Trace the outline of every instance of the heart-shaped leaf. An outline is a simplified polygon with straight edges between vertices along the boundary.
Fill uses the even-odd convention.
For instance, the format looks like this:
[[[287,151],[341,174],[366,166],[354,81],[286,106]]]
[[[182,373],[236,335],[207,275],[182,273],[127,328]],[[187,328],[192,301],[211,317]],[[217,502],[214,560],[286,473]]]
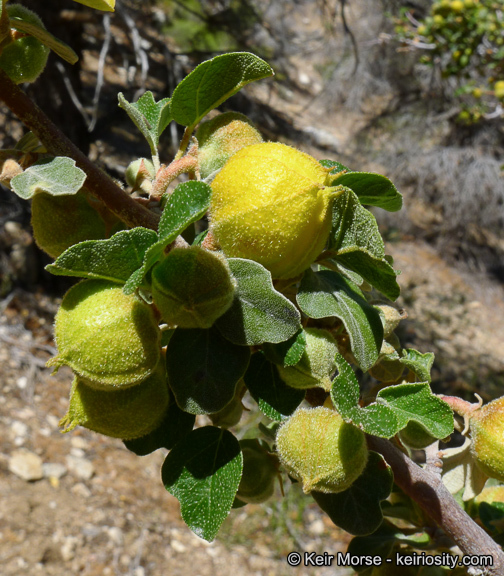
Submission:
[[[170,109],[170,98],[165,98],[156,102],[151,91],[147,91],[134,103],[129,103],[121,92],[118,94],[119,106],[124,109],[130,118],[147,140],[153,156],[158,155],[159,138],[172,119]]]
[[[382,404],[374,403],[363,408],[359,404],[360,391],[357,379],[351,367],[341,355],[337,354],[335,359],[338,370],[338,374],[333,381],[331,392],[331,398],[334,405],[345,421],[354,423],[367,433],[378,437],[391,438],[402,428],[392,408]]]
[[[177,85],[173,93],[171,103],[171,112],[174,120],[183,126],[194,127],[208,112],[217,107],[248,83],[274,75],[272,68],[265,62],[253,54],[245,52],[239,52],[220,55],[199,65]]]
[[[247,346],[259,345],[265,342],[278,343],[287,340],[295,334],[301,327],[299,311],[287,298],[274,289],[270,273],[259,263],[249,260],[231,257],[228,261],[230,269],[238,284],[232,306],[226,313],[217,320],[216,325],[224,336],[232,342],[238,345]]]
[[[76,194],[83,185],[86,178],[86,173],[76,166],[75,160],[65,157],[56,157],[54,158],[48,158],[38,161],[28,168],[22,173],[12,179],[11,184],[12,190],[20,197],[27,200],[33,197],[36,192],[45,192],[55,196]]]
[[[391,181],[383,175],[373,173],[359,172],[354,172],[336,161],[328,160],[321,160],[320,164],[327,168],[333,168],[330,173],[335,175],[334,179],[331,183],[332,186],[341,185],[352,189],[358,197],[361,204],[368,205],[377,206],[389,211],[399,211],[402,207],[402,196]]]
[[[363,472],[351,486],[343,492],[334,494],[328,494],[312,491],[311,495],[324,512],[326,512],[333,522],[338,526],[351,534],[363,536],[371,534],[381,525],[383,518],[380,503],[389,496],[393,482],[393,475],[391,469],[380,454],[370,451],[367,465]]]
[[[359,288],[350,281],[333,271],[323,270],[316,273],[308,269],[303,276],[297,297],[298,305],[305,314],[315,319],[333,316],[341,319],[350,337],[352,351],[360,367],[364,370],[368,370],[377,360],[380,352],[383,339],[383,326],[378,311],[368,303]]]
[[[180,501],[181,514],[188,527],[198,536],[208,541],[212,541],[231,509],[241,478],[243,466],[243,457],[238,441],[229,431],[210,426],[206,426],[193,431],[182,439],[171,451],[166,458],[162,467],[162,480],[167,490]]]
[[[193,414],[206,414],[218,412],[222,409],[233,399],[237,383],[244,375],[248,365],[250,356],[250,351],[248,347],[238,346],[228,341],[215,329],[179,329],[175,331],[169,342],[166,355],[168,377],[172,391],[180,408],[186,412]]]
[[[244,377],[244,380],[251,395],[258,404],[261,411],[269,418],[275,421],[279,422],[290,416],[296,409],[303,400],[305,396],[305,391],[293,388],[285,384],[280,378],[276,366],[268,360],[264,354],[257,353],[252,356],[249,367]]]
[[[75,276],[85,278],[103,279],[124,284],[130,277],[142,264],[144,256],[150,246],[154,244],[158,238],[157,234],[152,230],[140,227],[129,230],[120,231],[107,240],[99,240],[85,241],[70,247],[57,258],[54,263],[46,266],[46,270],[55,275]]]

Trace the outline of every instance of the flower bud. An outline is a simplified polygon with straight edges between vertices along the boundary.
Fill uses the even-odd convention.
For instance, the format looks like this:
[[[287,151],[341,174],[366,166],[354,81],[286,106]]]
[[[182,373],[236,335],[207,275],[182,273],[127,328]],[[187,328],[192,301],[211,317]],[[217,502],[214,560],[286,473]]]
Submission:
[[[180,248],[172,250],[165,259],[154,267],[152,274],[152,294],[153,300],[165,322],[184,328],[209,328],[232,304],[236,283],[224,258],[216,253],[208,251],[198,246],[186,248]]]
[[[263,142],[262,137],[245,115],[234,112],[226,112],[215,117],[199,126],[196,136],[199,145],[198,156],[201,178],[205,178],[223,167],[227,160],[235,153],[246,146]]]
[[[405,311],[399,311],[395,308],[391,306],[387,305],[378,305],[374,307],[379,311],[383,326],[384,330],[384,338],[389,338],[392,334],[402,320],[408,317]]]
[[[60,422],[60,426],[66,426],[64,432],[70,431],[78,425],[105,435],[126,440],[137,438],[144,436],[156,428],[161,421],[167,409],[169,400],[169,391],[164,363],[160,362],[155,372],[141,383],[126,389],[106,390],[99,390],[91,387],[78,377],[74,379],[72,387],[68,413]]]
[[[37,39],[35,37],[27,35],[19,38],[3,46],[0,52],[0,68],[8,75],[11,80],[17,84],[34,82],[44,69],[49,55],[50,49]],[[16,29],[16,18],[44,29],[46,29],[41,20],[34,12],[19,4],[8,4],[5,9],[10,20],[10,24],[11,28]]]
[[[307,493],[313,490],[328,493],[336,493],[346,490],[360,475],[366,466],[368,454],[364,433],[352,424],[346,423],[336,411],[322,407],[315,408],[298,408],[294,414],[279,427],[276,440],[276,447],[281,462],[289,474],[302,483],[303,491]]]
[[[311,328],[305,329],[306,339],[306,348],[299,362],[295,365],[286,367],[279,365],[277,368],[280,376],[285,383],[294,388],[306,389],[318,386],[330,391],[332,384],[331,377],[336,370],[335,358],[338,348],[335,340],[329,331],[323,329]]]
[[[257,439],[247,439],[240,442],[243,458],[243,472],[236,496],[240,500],[247,503],[261,503],[272,497],[274,490],[274,482],[277,475],[277,463],[275,457],[262,447]]]
[[[152,161],[145,158],[140,158],[130,163],[126,169],[125,176],[126,183],[135,190],[141,190],[146,193],[150,193],[152,189],[152,181],[156,175],[156,172]]]
[[[85,280],[72,287],[65,295],[55,320],[55,338],[59,354],[48,362],[48,366],[69,365],[85,383],[95,388],[108,389],[112,387],[125,388],[143,381],[155,370],[160,357],[160,332],[153,309],[133,295],[125,295],[121,287],[116,284],[101,280]]]
[[[504,482],[504,452],[503,448],[504,438],[504,397],[501,397],[471,412],[469,416],[471,439],[472,437],[471,451],[480,470],[490,477]]]
[[[337,188],[326,186],[329,169],[323,168],[313,157],[284,144],[268,142],[245,147],[232,156],[212,182],[211,230],[227,257],[239,257],[253,260],[261,264],[271,272],[273,278],[293,278],[309,267],[324,248],[331,228],[332,220],[331,207]]]

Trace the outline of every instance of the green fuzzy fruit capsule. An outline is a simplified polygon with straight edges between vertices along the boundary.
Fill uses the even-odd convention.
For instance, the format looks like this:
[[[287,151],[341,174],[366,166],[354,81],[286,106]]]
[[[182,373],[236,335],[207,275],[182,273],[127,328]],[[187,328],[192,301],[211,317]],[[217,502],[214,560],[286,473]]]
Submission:
[[[31,206],[31,223],[35,240],[38,246],[53,258],[57,258],[61,254],[69,247],[83,241],[105,239],[122,223],[98,201],[80,192],[74,195],[54,196],[44,192],[38,192],[33,198]]]
[[[11,80],[17,84],[34,82],[44,69],[50,52],[49,48],[43,44],[37,39],[31,36],[24,36],[4,46],[0,53],[0,68],[8,75]],[[8,4],[6,8],[7,14],[10,20],[10,24],[11,28],[16,29],[16,20],[20,20],[37,26],[46,29],[41,20],[35,13],[23,6],[18,4]]]
[[[330,392],[332,384],[331,377],[336,370],[335,356],[338,351],[337,343],[328,330],[321,329],[309,328],[305,330],[306,340],[306,348],[299,362],[293,366],[277,366],[279,374],[283,381],[293,388],[306,389],[314,387],[321,387]]]
[[[48,362],[48,366],[68,365],[89,385],[97,389],[125,388],[141,382],[151,375],[158,363],[160,356],[160,332],[153,309],[133,295],[125,295],[121,287],[116,284],[101,280],[85,280],[72,287],[65,295],[55,320],[55,338],[59,354]]]
[[[481,471],[490,477],[504,482],[504,452],[503,448],[504,440],[504,397],[501,397],[470,413],[470,428],[472,441],[471,450],[477,465]]]
[[[290,418],[279,428],[276,439],[276,447],[281,462],[290,475],[301,482],[304,493],[308,493],[312,490],[327,493],[336,493],[346,490],[360,475],[366,466],[368,454],[364,433],[352,424],[346,423],[336,411],[322,407],[315,408],[298,408]]]
[[[160,362],[158,367],[154,373],[141,383],[123,390],[98,390],[89,386],[77,376],[73,382],[68,413],[60,422],[60,426],[66,426],[64,432],[70,431],[78,425],[108,436],[127,440],[141,437],[149,433],[157,427],[163,418],[168,407],[169,397],[169,391],[164,363]]]
[[[323,168],[313,157],[284,144],[268,142],[245,147],[233,155],[212,182],[211,231],[227,256],[251,259],[261,264],[271,272],[273,278],[293,278],[310,266],[323,249],[328,238],[332,222],[332,201],[339,194],[340,188],[327,186],[329,169]]]
[[[240,442],[243,458],[243,472],[236,496],[240,500],[247,503],[261,503],[272,497],[274,490],[274,483],[278,473],[276,459],[265,449],[261,445],[257,439],[247,439]]]
[[[223,314],[228,310],[233,301],[236,283],[224,258],[216,253],[208,251],[198,246],[186,248],[173,249],[165,259],[154,267],[152,274],[152,297],[163,318],[167,323],[184,328],[209,328]]]
[[[229,158],[239,150],[246,146],[263,142],[262,137],[245,115],[234,112],[226,112],[200,125],[196,134],[199,146],[198,155],[201,178],[206,178],[213,173],[221,169]]]

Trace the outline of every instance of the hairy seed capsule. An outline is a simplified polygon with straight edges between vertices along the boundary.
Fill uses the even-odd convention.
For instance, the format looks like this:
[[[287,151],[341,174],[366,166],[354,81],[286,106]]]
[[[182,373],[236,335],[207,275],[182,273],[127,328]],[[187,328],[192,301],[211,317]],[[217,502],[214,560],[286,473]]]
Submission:
[[[47,61],[50,49],[33,36],[23,36],[8,44],[3,47],[0,52],[0,68],[8,75],[11,80],[17,84],[34,82],[43,71]],[[16,29],[16,20],[18,19],[30,24],[46,29],[40,18],[33,12],[27,8],[19,4],[9,4],[5,7],[10,21],[11,28]]]
[[[78,425],[108,436],[127,440],[142,437],[156,428],[161,421],[167,409],[169,400],[169,391],[164,363],[160,362],[155,372],[141,383],[123,390],[98,390],[89,386],[77,376],[73,382],[68,413],[60,422],[60,426],[66,426],[64,432],[70,431]]]
[[[124,294],[120,286],[103,280],[85,280],[72,287],[65,295],[55,320],[55,338],[58,349],[58,355],[49,361],[48,365],[58,367],[68,365],[90,386],[103,389],[114,387],[124,388],[140,382],[148,377],[157,366],[160,356],[160,331],[152,308],[134,296]]]
[[[247,439],[240,442],[243,455],[243,471],[242,476],[236,496],[240,500],[247,503],[261,503],[267,500],[273,495],[275,478],[277,477],[277,466],[276,459],[263,448],[257,439]]]
[[[152,274],[152,297],[163,318],[167,323],[184,328],[208,328],[232,305],[236,283],[224,258],[217,253],[211,252],[197,246],[172,250],[165,259],[154,267]]]
[[[200,125],[196,134],[199,146],[198,155],[201,178],[205,178],[223,167],[227,160],[235,153],[246,146],[263,142],[261,135],[253,126],[250,121],[245,115],[235,112],[226,112]]]
[[[289,474],[302,483],[303,491],[307,493],[313,490],[328,493],[336,493],[346,490],[360,475],[366,466],[368,454],[364,433],[356,427],[345,422],[337,412],[328,408],[320,407],[316,408],[299,408],[278,430],[276,441],[277,451],[281,462]]]
[[[470,428],[472,441],[471,450],[474,456],[477,466],[486,474],[490,477],[504,482],[504,451],[502,447],[504,442],[504,397],[501,397],[470,413]]]
[[[332,221],[331,204],[339,189],[325,185],[329,172],[310,156],[284,144],[268,142],[245,147],[232,156],[212,182],[211,230],[227,257],[239,257],[257,261],[270,271],[273,278],[293,278],[309,267],[323,249],[330,231]]]
[[[306,348],[300,360],[296,365],[287,367],[277,366],[280,376],[285,383],[294,388],[306,389],[314,387],[321,387],[330,392],[332,384],[331,377],[336,369],[335,356],[338,351],[336,342],[328,330],[313,328],[309,328],[305,330],[306,338]]]

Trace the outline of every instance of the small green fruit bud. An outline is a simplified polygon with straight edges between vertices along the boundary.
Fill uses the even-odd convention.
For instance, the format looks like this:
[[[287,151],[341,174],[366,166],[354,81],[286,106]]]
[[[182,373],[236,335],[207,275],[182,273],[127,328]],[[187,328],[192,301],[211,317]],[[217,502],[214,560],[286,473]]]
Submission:
[[[366,466],[368,454],[364,433],[353,425],[345,422],[337,412],[328,408],[320,407],[316,408],[299,408],[278,430],[276,441],[277,450],[281,462],[289,474],[302,483],[303,491],[307,493],[313,490],[328,493],[336,493],[346,490],[360,475]]]
[[[400,439],[407,447],[414,449],[423,449],[436,441],[437,439],[430,435],[425,428],[418,423],[411,420],[404,429],[399,434]]]
[[[331,204],[337,193],[337,188],[326,186],[329,170],[323,167],[312,157],[287,145],[268,142],[245,147],[233,155],[212,182],[211,230],[227,257],[237,257],[255,260],[269,270],[274,278],[293,278],[310,266],[323,249],[331,229],[332,219]]]
[[[335,358],[338,348],[335,340],[328,330],[312,328],[305,329],[306,339],[306,348],[300,360],[296,365],[287,367],[277,366],[280,376],[285,383],[294,388],[306,389],[318,386],[330,391],[332,384],[331,377],[336,369]]]
[[[85,280],[72,287],[65,295],[55,320],[55,338],[59,354],[48,362],[48,366],[68,365],[89,385],[95,388],[108,389],[112,387],[125,388],[138,383],[147,378],[155,369],[160,358],[160,332],[152,307],[132,295],[125,295],[121,287],[116,284],[101,280]]]
[[[65,432],[70,431],[78,425],[108,436],[127,440],[142,437],[156,428],[161,421],[167,409],[169,400],[169,391],[164,363],[160,362],[155,372],[141,383],[123,390],[98,390],[89,386],[76,376],[73,383],[68,413],[60,422],[60,426],[66,426]]]
[[[196,134],[199,146],[198,155],[201,177],[205,178],[223,167],[227,160],[235,153],[246,146],[263,142],[261,135],[253,126],[250,121],[245,115],[234,112],[226,112],[200,125]]]
[[[504,439],[504,397],[501,397],[471,412],[469,416],[470,428],[472,441],[471,450],[474,456],[476,463],[482,472],[497,480],[504,481],[504,451],[502,447]]]
[[[261,445],[257,439],[247,439],[240,442],[243,455],[243,471],[242,476],[236,496],[240,500],[247,503],[261,503],[272,497],[274,490],[274,483],[278,473],[277,468],[277,462],[274,456],[270,454]]]
[[[152,274],[152,297],[163,318],[167,323],[184,328],[209,328],[232,305],[236,283],[224,258],[215,252],[210,252],[198,246],[186,248],[173,249],[165,259],[154,267]]]
[[[392,334],[399,324],[401,320],[407,318],[407,314],[403,311],[399,311],[393,307],[388,305],[378,305],[374,307],[379,311],[383,326],[384,330],[384,338],[387,338],[392,335]]]
[[[156,174],[153,162],[145,158],[140,158],[130,163],[125,172],[125,179],[128,185],[132,187],[135,191],[139,189],[146,193],[150,192],[152,188],[152,181]]]
[[[32,36],[23,36],[4,46],[0,53],[0,68],[17,84],[34,82],[44,69],[49,55],[50,49]],[[9,4],[5,7],[10,21],[11,28],[16,29],[16,20],[18,19],[23,21],[46,29],[40,18],[33,12],[27,8],[19,4]]]
[[[86,240],[97,240],[107,238],[112,230],[112,226],[119,224],[117,218],[113,215],[98,201],[80,192],[74,195],[53,196],[44,192],[38,192],[33,198],[31,206],[31,223],[35,240],[38,246],[53,258],[56,258],[70,246]],[[107,223],[102,217],[107,216]]]

